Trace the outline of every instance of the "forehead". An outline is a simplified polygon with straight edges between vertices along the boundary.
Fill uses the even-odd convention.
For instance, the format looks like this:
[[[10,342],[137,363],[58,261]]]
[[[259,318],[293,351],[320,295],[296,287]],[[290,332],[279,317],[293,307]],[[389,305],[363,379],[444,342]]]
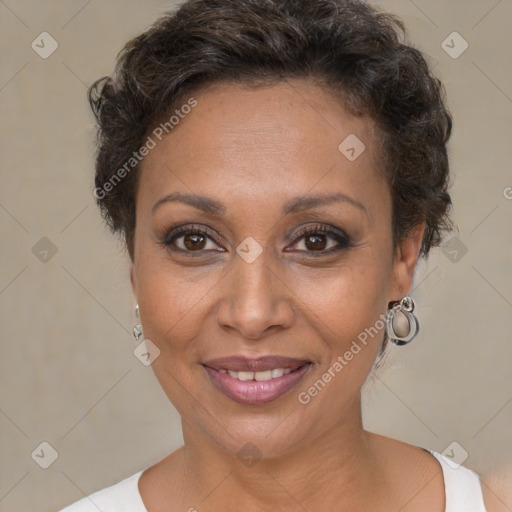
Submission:
[[[169,133],[162,138],[144,159],[138,197],[155,199],[175,189],[215,194],[227,201],[242,197],[246,201],[252,197],[256,200],[277,191],[285,198],[311,192],[330,192],[337,191],[353,195],[364,194],[369,202],[377,201],[383,190],[379,169],[380,164],[378,138],[374,124],[368,117],[353,117],[344,108],[341,101],[325,89],[304,81],[287,81],[268,86],[253,88],[236,84],[213,84],[192,95],[197,104],[188,114],[182,114]]]

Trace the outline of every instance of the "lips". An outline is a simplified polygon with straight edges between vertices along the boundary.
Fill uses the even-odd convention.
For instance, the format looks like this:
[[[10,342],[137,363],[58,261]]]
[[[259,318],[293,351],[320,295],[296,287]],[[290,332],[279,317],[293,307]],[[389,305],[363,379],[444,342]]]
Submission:
[[[236,402],[248,405],[261,405],[278,399],[286,394],[295,387],[308,371],[313,364],[309,361],[301,359],[276,356],[266,356],[254,359],[238,356],[212,360],[203,364],[214,386],[225,395]]]

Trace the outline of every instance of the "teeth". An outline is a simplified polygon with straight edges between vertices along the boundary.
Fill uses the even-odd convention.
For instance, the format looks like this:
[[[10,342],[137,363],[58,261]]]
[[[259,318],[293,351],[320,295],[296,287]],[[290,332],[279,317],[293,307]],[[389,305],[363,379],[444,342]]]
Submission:
[[[281,377],[290,373],[292,369],[277,368],[275,369],[257,372],[247,371],[241,371],[239,372],[230,370],[220,369],[219,372],[223,374],[228,374],[230,377],[238,379],[242,381],[249,381],[253,380],[258,381],[268,381],[277,378]]]
[[[280,368],[275,369],[271,370],[271,376],[272,378],[276,378],[281,377],[284,373],[284,369]]]
[[[254,377],[256,381],[267,381],[272,379],[272,370],[268,370],[268,371],[255,372]]]

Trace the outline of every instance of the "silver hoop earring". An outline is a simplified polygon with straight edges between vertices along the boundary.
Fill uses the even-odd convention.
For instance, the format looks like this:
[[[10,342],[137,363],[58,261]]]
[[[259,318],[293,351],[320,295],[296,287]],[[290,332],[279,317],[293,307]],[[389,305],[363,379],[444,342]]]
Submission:
[[[137,323],[133,328],[133,335],[136,341],[140,341],[139,340],[143,333],[142,332],[142,327],[140,323]],[[138,319],[139,317],[139,308],[138,303],[135,308],[135,315]]]
[[[419,323],[417,318],[413,313],[415,306],[414,300],[410,296],[405,296],[399,301],[394,301],[391,308],[388,309],[386,317],[386,332],[389,339],[398,346],[403,346],[410,342],[417,334],[419,330]],[[400,322],[397,313],[400,313],[407,320],[408,326],[404,326],[404,321]]]

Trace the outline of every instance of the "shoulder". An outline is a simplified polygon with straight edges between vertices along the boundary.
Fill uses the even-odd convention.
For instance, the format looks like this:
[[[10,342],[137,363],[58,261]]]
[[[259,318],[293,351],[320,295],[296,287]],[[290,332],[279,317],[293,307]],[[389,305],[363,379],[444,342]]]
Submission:
[[[446,512],[462,510],[469,510],[476,512],[486,512],[483,496],[481,481],[479,475],[473,471],[457,463],[455,459],[452,451],[443,455],[433,451],[429,451],[439,462],[442,468],[444,476],[446,500]]]
[[[436,512],[444,511],[445,495],[443,470],[437,459],[419,447],[391,438],[377,434],[368,432],[368,439],[373,453],[375,453],[386,480],[389,491],[396,503],[402,503],[403,512],[421,511]]]
[[[501,468],[486,476],[482,480],[482,487],[485,504],[488,512],[509,512],[512,508],[512,469]]]
[[[100,510],[103,512],[124,512],[128,509],[131,512],[147,512],[138,489],[138,482],[143,470],[110,487],[104,489],[85,497],[79,501],[61,510],[60,512],[96,512]]]
[[[475,512],[485,512],[481,483],[479,475],[469,469],[457,464],[453,453],[440,454],[434,451],[375,434],[371,434],[372,441],[382,459],[387,471],[392,477],[393,481],[407,481],[407,492],[413,492],[418,489],[412,510],[444,510],[448,512],[468,511]]]

